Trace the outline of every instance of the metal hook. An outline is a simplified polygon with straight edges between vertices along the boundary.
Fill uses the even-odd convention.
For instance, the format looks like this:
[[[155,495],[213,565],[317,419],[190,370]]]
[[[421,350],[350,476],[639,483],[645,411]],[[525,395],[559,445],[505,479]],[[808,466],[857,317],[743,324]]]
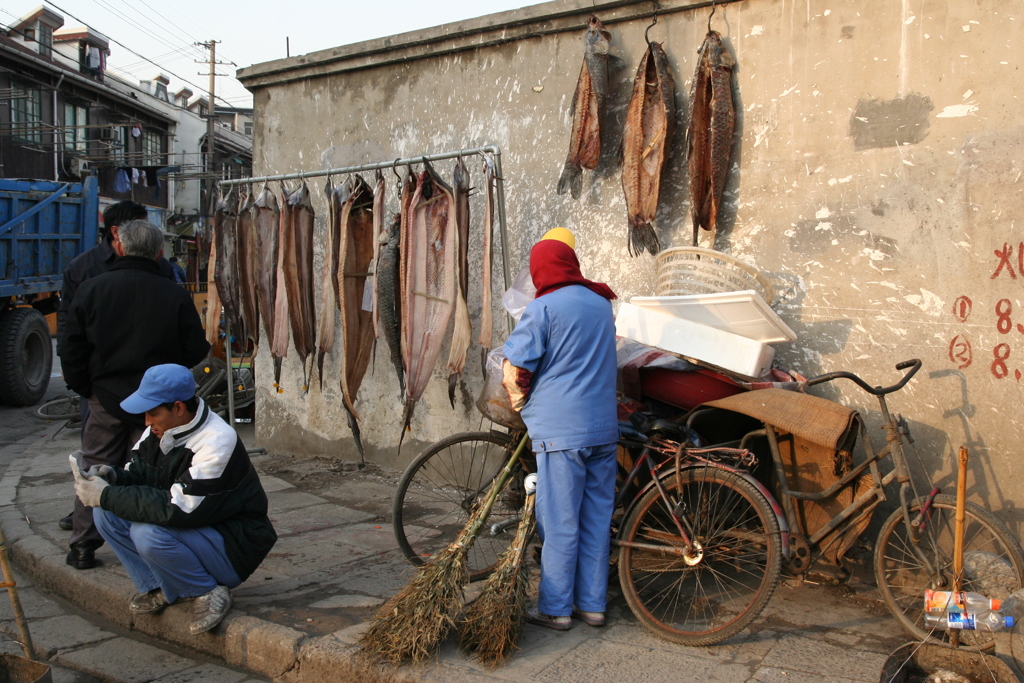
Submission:
[[[653,27],[658,23],[658,12],[660,8],[656,0],[652,0],[652,4],[654,5],[654,10],[652,15],[653,21],[649,24],[645,30],[645,41],[650,44],[649,34],[649,30]]]
[[[716,9],[716,4],[715,0],[712,0],[711,4],[712,8],[711,14],[709,15],[708,22],[708,31],[710,34],[711,30],[711,20],[715,13]]]

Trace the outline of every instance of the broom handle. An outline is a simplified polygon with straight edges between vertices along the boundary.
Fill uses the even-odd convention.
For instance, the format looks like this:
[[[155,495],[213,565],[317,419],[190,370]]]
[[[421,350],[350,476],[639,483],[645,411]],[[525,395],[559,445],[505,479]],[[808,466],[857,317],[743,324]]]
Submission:
[[[481,527],[486,520],[498,497],[507,485],[517,464],[529,441],[529,434],[524,434],[516,449],[511,456],[498,476],[492,484],[478,514],[471,517],[469,525],[466,530],[467,545],[471,544],[475,539]]]
[[[959,601],[959,595],[962,590],[963,578],[963,555],[967,469],[969,457],[967,446],[961,446],[959,450],[955,524],[954,552],[953,561],[953,586],[955,601]],[[954,630],[951,634],[951,646],[959,647],[960,633]]]

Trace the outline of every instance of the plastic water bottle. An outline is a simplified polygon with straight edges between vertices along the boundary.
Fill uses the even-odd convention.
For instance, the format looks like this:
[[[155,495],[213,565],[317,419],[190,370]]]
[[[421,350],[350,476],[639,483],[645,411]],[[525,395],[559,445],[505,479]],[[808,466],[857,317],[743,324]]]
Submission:
[[[1003,616],[997,611],[990,611],[980,614],[973,614],[969,612],[950,612],[943,614],[937,614],[930,612],[925,613],[925,625],[929,628],[949,630],[971,630],[992,632],[1007,628],[1012,628],[1014,624],[1014,618],[1010,616]]]
[[[998,611],[1001,607],[1001,601],[997,599],[990,599],[978,593],[966,592],[955,593],[948,591],[942,591],[926,590],[924,610],[928,613],[941,615],[950,612],[966,612],[976,614],[980,614],[992,611]]]

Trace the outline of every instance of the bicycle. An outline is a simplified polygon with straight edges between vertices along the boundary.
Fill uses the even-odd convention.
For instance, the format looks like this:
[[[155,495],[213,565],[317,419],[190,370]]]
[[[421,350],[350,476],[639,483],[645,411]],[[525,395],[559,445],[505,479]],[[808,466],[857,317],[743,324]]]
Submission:
[[[881,527],[872,566],[883,601],[902,626],[917,640],[946,638],[924,627],[921,607],[924,590],[951,587],[955,499],[933,488],[927,496],[916,495],[903,447],[912,440],[905,419],[889,412],[885,396],[903,388],[922,366],[918,359],[897,364],[896,370],[910,369],[895,386],[872,387],[851,372],[833,372],[807,380],[809,386],[846,378],[878,398],[887,444],[876,452],[858,415],[849,427],[864,443],[865,458],[820,492],[797,491],[789,486],[780,445],[787,434],[771,423],[737,411],[706,404],[672,420],[640,414],[623,431],[619,444],[632,459],[622,470],[616,503],[622,510],[614,522],[612,545],[618,549],[618,576],[627,604],[644,626],[666,640],[693,646],[711,645],[731,637],[751,623],[764,609],[779,583],[783,566],[801,576],[826,557],[836,540],[864,528],[892,482],[899,484],[899,504]],[[428,553],[451,542],[523,434],[492,431],[457,435],[431,446],[408,467],[394,500],[396,538],[408,558],[420,564]],[[1024,551],[1003,523],[979,505],[966,504],[964,589],[1004,599],[1024,584]],[[483,578],[510,538],[518,515],[514,484],[505,511],[476,542],[485,544],[470,569],[474,578]],[[831,500],[868,474],[871,486],[816,530],[801,533],[798,503]],[[989,633],[963,633],[965,643],[984,648],[992,643]],[[781,401],[835,403],[793,392],[779,392]],[[695,444],[701,432],[718,437],[710,447]],[[883,476],[878,464],[892,455],[892,469]],[[468,462],[462,447],[472,445]],[[764,467],[757,458],[768,453]]]
[[[52,399],[38,406],[34,413],[35,417],[46,422],[57,421],[66,421],[62,428],[77,428],[81,426],[81,419],[80,396],[76,394],[70,394]]]

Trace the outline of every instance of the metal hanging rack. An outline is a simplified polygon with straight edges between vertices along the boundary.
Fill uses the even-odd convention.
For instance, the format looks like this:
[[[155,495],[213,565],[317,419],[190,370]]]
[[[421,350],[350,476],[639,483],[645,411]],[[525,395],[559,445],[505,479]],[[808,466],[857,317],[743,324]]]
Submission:
[[[465,148],[455,151],[415,156],[388,161],[316,171],[312,171],[225,180],[218,181],[219,187],[229,187],[239,185],[249,185],[263,182],[293,180],[355,173],[435,161],[451,159],[473,155],[490,156],[494,163],[497,212],[502,255],[502,270],[506,291],[511,285],[511,280],[504,191],[501,163],[501,148],[495,144],[481,147]],[[229,361],[229,422],[234,428],[234,371],[233,364],[230,360],[230,323],[225,319]],[[508,316],[508,328],[510,332],[514,326],[511,316]]]

